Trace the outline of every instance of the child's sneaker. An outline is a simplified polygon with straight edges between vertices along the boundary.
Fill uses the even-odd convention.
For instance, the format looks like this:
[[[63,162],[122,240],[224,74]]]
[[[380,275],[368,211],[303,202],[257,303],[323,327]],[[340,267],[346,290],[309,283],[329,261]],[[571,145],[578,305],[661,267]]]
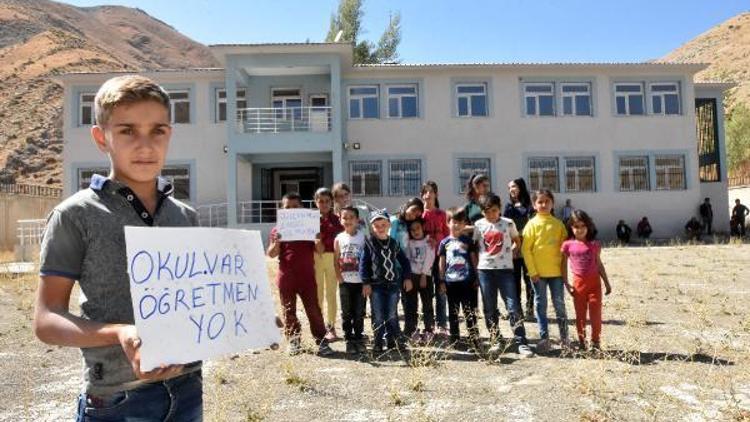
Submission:
[[[497,339],[488,350],[489,355],[490,354],[500,354],[503,349],[503,340],[501,339]]]
[[[435,335],[444,339],[449,337],[449,332],[447,328],[445,327],[438,327],[436,332]]]
[[[549,339],[544,338],[546,339],[542,339],[537,343],[536,347],[536,351],[538,354],[542,354],[547,353],[550,349],[551,345]]]
[[[534,353],[528,345],[524,344],[520,344],[518,347],[518,353],[522,358],[533,357]]]
[[[338,337],[336,333],[335,328],[332,324],[327,327],[327,333],[326,331],[325,339],[329,342],[333,342],[341,340],[342,339]]]
[[[362,339],[355,342],[355,346],[358,354],[364,354],[367,352],[366,343],[364,339]]]
[[[334,354],[334,352],[331,348],[328,341],[326,339],[322,339],[320,343],[318,349],[318,355],[321,356],[330,356]]]
[[[296,338],[293,338],[289,339],[289,343],[287,347],[287,354],[291,356],[294,356],[299,354],[303,351],[302,350],[300,339],[295,337]]]
[[[423,344],[428,345],[432,343],[435,337],[434,333],[430,331],[425,331],[422,335],[421,340]]]
[[[382,354],[384,350],[384,347],[383,343],[375,343],[372,348],[372,352],[377,355]]]
[[[350,355],[353,355],[358,353],[357,344],[353,341],[347,341],[346,344],[346,353]]]

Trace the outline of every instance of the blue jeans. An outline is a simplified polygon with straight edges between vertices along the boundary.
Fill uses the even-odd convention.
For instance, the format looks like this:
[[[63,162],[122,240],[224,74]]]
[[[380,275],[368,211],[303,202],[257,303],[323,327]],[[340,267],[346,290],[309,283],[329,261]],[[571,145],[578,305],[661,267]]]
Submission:
[[[561,341],[568,338],[568,330],[564,296],[565,292],[563,281],[561,277],[554,277],[550,278],[540,278],[536,283],[532,282],[536,306],[536,313],[541,339],[549,339],[547,311],[547,295],[546,291],[548,286],[551,294],[553,305],[557,319]]]
[[[398,340],[401,334],[397,312],[401,288],[400,283],[382,283],[372,285],[371,304],[371,309],[372,327],[374,334],[374,341],[375,345],[383,345],[385,335],[389,336],[389,341],[393,342]]]
[[[446,293],[441,293],[439,290],[439,279],[438,261],[436,258],[432,271],[432,278],[434,282],[434,294],[436,302],[435,311],[435,317],[436,325],[441,328],[447,328],[448,310],[448,302]]]
[[[484,270],[480,269],[478,273],[482,297],[483,307],[486,326],[492,339],[500,338],[499,328],[498,328],[500,312],[498,308],[498,290],[509,314],[509,322],[514,334],[514,342],[517,344],[526,344],[526,336],[516,284],[515,278],[512,270]]]
[[[101,397],[94,396],[84,393],[79,395],[76,422],[123,421],[133,422],[166,421],[202,421],[203,414],[202,401],[202,378],[201,369],[193,372],[163,381],[150,383],[136,389],[118,392],[109,396]]]

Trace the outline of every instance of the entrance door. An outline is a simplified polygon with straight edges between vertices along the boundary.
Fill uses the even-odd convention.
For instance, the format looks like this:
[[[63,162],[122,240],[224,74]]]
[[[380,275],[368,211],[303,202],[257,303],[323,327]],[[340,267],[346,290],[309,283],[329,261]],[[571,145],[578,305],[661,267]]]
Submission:
[[[295,192],[299,193],[303,200],[312,200],[314,196],[315,190],[323,184],[323,167],[297,167],[295,168],[272,168],[262,172],[262,183],[265,187],[270,185],[270,189],[264,189],[264,200],[279,200],[283,195],[291,192]]]

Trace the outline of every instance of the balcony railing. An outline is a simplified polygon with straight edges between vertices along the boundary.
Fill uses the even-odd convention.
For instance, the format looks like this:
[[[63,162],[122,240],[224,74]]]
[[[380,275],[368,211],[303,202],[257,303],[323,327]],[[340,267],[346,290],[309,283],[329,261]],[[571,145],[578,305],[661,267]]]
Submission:
[[[245,201],[237,203],[237,216],[239,224],[276,223],[276,212],[280,205],[281,201],[269,200],[257,200],[255,201]],[[227,203],[213,204],[201,205],[196,208],[199,216],[199,224],[204,227],[227,227]],[[377,209],[372,204],[359,200],[352,201],[355,206],[367,208],[368,212]],[[314,201],[310,200],[303,200],[301,205],[305,208],[314,208]]]
[[[298,132],[329,132],[331,128],[331,107],[324,107],[313,106],[309,107],[261,108],[249,108],[237,110],[237,130],[242,133],[275,133]]]

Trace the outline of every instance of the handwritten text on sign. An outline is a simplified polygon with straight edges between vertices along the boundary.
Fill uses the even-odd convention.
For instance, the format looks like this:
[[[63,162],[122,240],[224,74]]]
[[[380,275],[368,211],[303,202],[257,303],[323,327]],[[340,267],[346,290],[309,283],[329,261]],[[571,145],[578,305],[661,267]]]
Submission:
[[[173,228],[125,227],[130,288],[136,326],[142,340],[141,353],[141,371],[147,371],[164,364],[182,364],[254,348],[263,348],[280,341],[279,331],[275,324],[275,312],[268,281],[262,243],[259,232],[253,231],[201,228]]]
[[[314,241],[320,230],[320,211],[316,209],[301,209],[279,209],[277,212],[277,230],[281,237],[280,241]]]

